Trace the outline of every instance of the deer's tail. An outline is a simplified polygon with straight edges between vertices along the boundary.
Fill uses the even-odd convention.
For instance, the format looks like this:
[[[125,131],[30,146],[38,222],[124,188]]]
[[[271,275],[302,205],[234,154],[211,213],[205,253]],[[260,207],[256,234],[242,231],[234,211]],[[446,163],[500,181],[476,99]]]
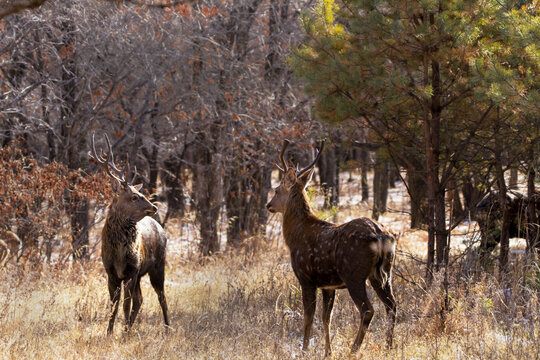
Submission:
[[[390,235],[381,235],[379,238],[380,254],[379,259],[376,265],[375,275],[384,287],[391,278],[391,273],[395,255],[396,240]]]

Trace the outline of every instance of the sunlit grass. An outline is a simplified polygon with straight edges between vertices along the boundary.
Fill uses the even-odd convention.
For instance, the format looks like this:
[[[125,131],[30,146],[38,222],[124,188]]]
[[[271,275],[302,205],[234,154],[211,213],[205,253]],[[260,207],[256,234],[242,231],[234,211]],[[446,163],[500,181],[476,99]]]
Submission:
[[[119,316],[113,337],[106,338],[106,325],[109,308],[105,274],[98,259],[82,266],[70,264],[63,268],[45,267],[38,276],[27,276],[12,265],[2,275],[0,306],[0,358],[73,359],[142,359],[171,358],[194,359],[258,359],[323,358],[324,351],[322,327],[318,314],[314,326],[314,334],[309,352],[301,353],[302,327],[301,294],[289,264],[287,251],[281,246],[259,244],[258,252],[227,252],[209,261],[186,263],[180,259],[169,258],[166,287],[172,327],[165,329],[156,295],[146,279],[142,284],[144,300],[141,312],[131,332],[126,334],[122,330],[123,315]],[[452,275],[450,290],[450,307],[443,324],[440,312],[443,300],[439,276],[427,290],[421,280],[422,268],[404,257],[398,257],[397,267],[408,270],[407,280],[395,276],[394,287],[399,306],[399,313],[393,350],[386,349],[383,342],[386,325],[386,319],[381,303],[372,297],[377,312],[366,339],[357,357],[364,359],[432,359],[479,358],[486,359],[536,359],[539,355],[538,343],[540,331],[538,294],[531,290],[512,285],[511,305],[505,304],[503,292],[493,276],[485,275],[481,280],[474,282]],[[359,315],[346,291],[338,291],[332,324],[333,359],[346,358],[358,326]]]

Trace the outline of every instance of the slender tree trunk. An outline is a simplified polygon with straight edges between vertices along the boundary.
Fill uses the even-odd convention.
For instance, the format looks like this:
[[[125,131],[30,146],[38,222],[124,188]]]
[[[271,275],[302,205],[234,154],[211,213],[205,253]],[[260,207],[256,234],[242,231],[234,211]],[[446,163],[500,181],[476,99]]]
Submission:
[[[362,149],[360,150],[361,170],[361,184],[362,202],[367,202],[369,199],[369,187],[367,178],[368,176],[369,167],[369,163],[368,161],[369,155],[368,151]]]
[[[416,229],[421,229],[428,225],[428,217],[427,191],[427,187],[426,183],[418,174],[418,170],[414,169],[407,169],[407,180],[408,188],[411,204],[411,228]]]
[[[527,250],[529,254],[533,254],[534,248],[540,254],[540,238],[539,220],[537,215],[537,211],[540,210],[540,195],[536,193],[535,186],[535,178],[536,174],[534,165],[535,161],[535,156],[532,147],[529,151],[528,169],[527,180],[527,196],[528,200],[527,209]]]
[[[185,199],[183,185],[183,181],[181,176],[182,172],[182,164],[179,158],[174,155],[172,155],[163,161],[163,169],[161,177],[165,187],[167,206],[167,213],[163,222],[164,224],[170,217],[183,217],[185,212]]]
[[[40,88],[41,88],[41,113],[42,119],[48,126],[46,133],[47,135],[47,143],[49,151],[49,155],[48,157],[50,162],[54,161],[56,157],[56,148],[55,139],[50,117],[50,113],[49,109],[47,105],[49,101],[48,96],[48,88],[46,84],[42,84]],[[36,47],[37,61],[37,69],[39,73],[43,73],[45,65],[40,47]],[[35,39],[39,44],[40,40],[38,32],[35,32]]]
[[[510,176],[508,188],[511,190],[515,190],[518,189],[518,169],[514,167],[513,166],[510,170]]]
[[[147,159],[149,166],[149,177],[148,190],[152,193],[156,193],[157,189],[157,180],[159,172],[159,166],[158,155],[159,151],[158,149],[158,145],[154,144],[152,147],[152,151]]]
[[[379,216],[386,212],[386,206],[388,194],[389,179],[388,175],[388,162],[385,157],[381,150],[378,150],[376,154],[376,158],[374,170],[373,187],[373,206],[372,217],[376,220],[378,220]]]
[[[331,146],[323,154],[322,152],[319,164],[319,175],[321,183],[321,186],[324,192],[325,201],[324,202],[324,208],[327,209],[337,205],[338,199],[338,182],[336,178],[337,170],[338,172],[336,159],[335,146]]]
[[[199,250],[203,256],[212,255],[220,250],[218,234],[218,221],[222,199],[222,164],[218,157],[220,147],[219,142],[221,138],[221,119],[217,116],[209,126],[195,129],[196,138],[193,150],[194,155],[193,177],[193,195],[196,214],[196,219],[200,226],[200,239]],[[203,55],[198,39],[195,39],[194,44],[192,87],[195,92],[202,86],[203,80],[201,76],[204,68]],[[194,123],[204,125],[201,105],[201,109],[196,116]],[[194,97],[192,101],[198,101]]]
[[[220,192],[221,184],[220,182],[219,165],[214,162],[214,158],[212,152],[207,148],[205,139],[200,139],[197,149],[197,163],[194,170],[194,191],[196,195],[195,204],[196,214],[196,218],[200,226],[200,232],[201,240],[199,245],[199,249],[202,255],[207,256],[219,252],[220,248],[218,233],[218,220],[221,201]]]
[[[83,135],[82,124],[82,120],[76,116],[77,108],[77,101],[76,97],[78,73],[77,65],[74,58],[71,57],[64,60],[64,65],[61,70],[61,98],[62,102],[59,115],[60,116],[59,123],[61,124],[60,133],[62,140],[59,151],[61,155],[63,163],[70,169],[76,170],[83,167],[86,160],[86,156],[80,157],[79,150],[86,148],[85,136]],[[73,255],[75,259],[87,259],[89,255],[88,251],[89,241],[88,231],[89,227],[89,206],[88,201],[75,196],[73,192],[68,190],[65,194],[66,207],[70,218]],[[73,45],[75,41],[74,27],[70,20],[65,20],[62,25],[62,29],[65,35],[63,45]]]
[[[462,219],[464,215],[464,211],[459,194],[459,190],[454,179],[448,181],[448,201],[450,202],[452,210],[452,217],[455,219]]]
[[[268,201],[268,195],[271,189],[271,177],[272,169],[266,167],[260,168],[259,181],[259,197],[260,197],[258,209],[258,228],[259,226],[258,234],[262,235],[262,236],[266,235],[266,225],[268,218],[268,210],[266,209],[266,205]]]
[[[437,261],[437,270],[440,270],[441,266],[446,266],[448,263],[449,250],[448,245],[448,232],[446,226],[445,199],[445,190],[438,189],[436,196],[436,214],[435,212],[436,220],[436,239]]]
[[[159,149],[161,141],[161,137],[158,129],[157,128],[157,123],[155,120],[159,113],[159,103],[157,100],[154,104],[153,109],[150,116],[150,120],[152,132],[152,137],[153,141],[151,145],[151,152],[143,151],[148,163],[149,167],[149,179],[148,188],[151,193],[157,193],[157,181],[159,173],[160,164],[159,163]]]
[[[439,161],[440,155],[440,138],[441,116],[442,111],[441,106],[441,84],[439,63],[435,60],[431,60],[431,81],[433,92],[430,109],[432,126],[431,140],[433,160],[433,171],[431,179],[435,190],[435,226],[437,249],[437,270],[447,265],[449,252],[448,243],[448,237],[446,225],[445,198],[446,189],[444,183],[439,180],[439,175],[440,165]],[[430,23],[434,25],[434,15],[430,13]]]
[[[495,167],[499,199],[502,215],[502,219],[500,239],[500,250],[499,257],[500,279],[503,280],[508,270],[509,238],[509,229],[510,223],[507,199],[507,188],[504,176],[503,161],[503,141],[500,136],[500,127],[498,115],[497,116],[497,120],[494,131],[495,135],[495,149],[494,153],[495,159]]]
[[[227,165],[225,185],[227,189],[225,196],[227,219],[227,245],[232,246],[236,246],[243,240],[242,231],[242,223],[246,220],[241,217],[241,210],[244,206],[246,193],[241,190],[242,175],[240,174],[240,170],[238,164],[235,163]]]
[[[426,276],[430,281],[433,271],[435,250],[436,230],[437,196],[438,182],[438,172],[437,143],[435,137],[437,133],[436,123],[430,113],[431,105],[424,101],[423,108],[424,136],[425,143],[426,159],[428,198],[428,247]],[[429,71],[430,51],[427,47],[424,51],[423,65],[424,75],[424,86],[429,86]]]

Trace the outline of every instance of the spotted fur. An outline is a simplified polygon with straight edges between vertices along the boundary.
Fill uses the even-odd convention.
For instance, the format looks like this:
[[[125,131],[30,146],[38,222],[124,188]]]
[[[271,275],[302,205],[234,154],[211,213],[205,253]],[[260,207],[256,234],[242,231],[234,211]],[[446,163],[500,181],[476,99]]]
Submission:
[[[368,218],[359,218],[343,224],[335,224],[318,219],[311,210],[304,190],[313,173],[313,169],[301,172],[296,171],[292,168],[285,168],[283,178],[274,196],[267,205],[269,211],[283,213],[283,233],[286,244],[290,251],[292,268],[301,285],[304,309],[304,337],[303,346],[304,350],[308,348],[310,334],[316,303],[316,289],[320,288],[323,295],[323,325],[325,333],[325,352],[327,356],[331,353],[329,330],[329,326],[336,289],[346,288],[360,311],[362,320],[351,351],[356,352],[360,347],[374,312],[366,292],[366,280],[369,280],[379,299],[384,303],[391,322],[387,335],[387,344],[391,347],[397,307],[392,291],[391,280],[392,267],[395,256],[395,239],[382,225]]]

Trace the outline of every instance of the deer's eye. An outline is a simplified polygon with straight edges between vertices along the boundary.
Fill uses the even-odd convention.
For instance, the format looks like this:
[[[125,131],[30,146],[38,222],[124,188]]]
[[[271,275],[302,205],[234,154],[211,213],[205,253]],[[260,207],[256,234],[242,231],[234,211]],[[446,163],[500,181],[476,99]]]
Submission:
[[[134,195],[132,197],[132,201],[137,201],[138,200],[138,196]]]

